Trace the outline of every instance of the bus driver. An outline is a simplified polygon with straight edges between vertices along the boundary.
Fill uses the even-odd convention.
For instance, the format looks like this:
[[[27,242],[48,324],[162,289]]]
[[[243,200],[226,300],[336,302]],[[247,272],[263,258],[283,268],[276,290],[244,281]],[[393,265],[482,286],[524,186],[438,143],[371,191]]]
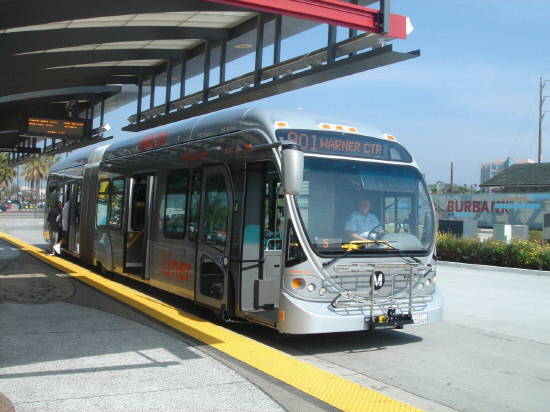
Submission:
[[[369,214],[371,204],[370,200],[362,196],[358,201],[358,210],[352,213],[347,220],[344,229],[346,234],[350,240],[368,240],[367,237],[370,231],[381,225],[377,217],[373,214]],[[384,232],[382,228],[379,232],[380,233]]]

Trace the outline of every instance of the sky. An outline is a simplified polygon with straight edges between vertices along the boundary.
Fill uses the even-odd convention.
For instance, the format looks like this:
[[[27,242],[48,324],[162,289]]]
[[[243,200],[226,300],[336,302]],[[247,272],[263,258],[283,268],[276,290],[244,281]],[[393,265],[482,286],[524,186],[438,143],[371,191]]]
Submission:
[[[420,49],[421,57],[257,101],[254,105],[270,107],[299,108],[320,113],[332,113],[371,124],[386,133],[394,135],[413,155],[429,184],[450,181],[452,162],[455,184],[480,184],[480,164],[506,158],[538,160],[539,79],[547,80],[542,96],[550,95],[550,0],[391,0],[391,12],[409,17],[414,28],[407,39],[392,42],[395,51],[404,52]],[[107,114],[105,122],[113,125],[113,135],[117,136],[127,117],[135,112],[134,103],[129,113],[127,108]],[[550,112],[542,121],[542,162],[550,162]],[[326,41],[324,36],[312,31],[310,41]],[[543,104],[543,111],[550,111],[550,97]]]

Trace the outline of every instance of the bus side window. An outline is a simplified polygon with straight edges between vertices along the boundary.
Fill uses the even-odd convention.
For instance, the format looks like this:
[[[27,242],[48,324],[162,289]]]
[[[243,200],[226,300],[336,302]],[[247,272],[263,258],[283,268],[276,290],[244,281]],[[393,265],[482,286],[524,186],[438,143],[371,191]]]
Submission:
[[[80,220],[81,209],[82,193],[82,183],[78,183],[77,186],[77,194],[75,212],[75,220],[74,218],[75,223],[79,224]]]
[[[109,227],[113,229],[120,229],[122,226],[122,216],[124,200],[125,180],[124,178],[117,178],[113,179],[111,187],[111,196],[109,204],[110,205],[109,218]]]
[[[196,242],[198,229],[199,221],[200,201],[202,182],[202,173],[200,169],[194,169],[193,174],[191,185],[190,205],[189,222],[189,239]]]
[[[296,235],[295,234],[295,230],[291,221],[289,221],[287,236],[287,253],[285,261],[285,267],[291,267],[303,262],[307,260],[307,257]]]
[[[108,213],[109,197],[110,183],[109,179],[103,179],[99,181],[97,200],[96,221],[97,227],[107,227],[107,217]]]
[[[280,181],[271,179],[266,182],[265,209],[265,216],[264,239],[265,249],[270,250],[281,250],[282,246],[282,241],[284,218],[284,198]]]
[[[187,170],[183,171],[171,172],[168,176],[164,216],[164,225],[163,230],[165,236],[181,238],[185,237],[185,229],[187,202],[187,197],[189,177],[189,172]]]
[[[221,252],[225,251],[227,237],[228,235],[227,231],[229,211],[228,196],[224,178],[221,174],[207,176],[205,184],[204,213],[204,224],[202,236],[203,243],[208,244],[217,249]]]
[[[48,186],[48,192],[46,206],[46,211],[47,211],[55,207],[55,204],[57,200],[57,187],[55,186]]]
[[[146,200],[146,192],[147,188],[146,183],[139,182],[134,184],[133,189],[132,198],[131,213],[131,229],[135,231],[143,230],[145,227],[145,222],[146,216],[145,212]]]

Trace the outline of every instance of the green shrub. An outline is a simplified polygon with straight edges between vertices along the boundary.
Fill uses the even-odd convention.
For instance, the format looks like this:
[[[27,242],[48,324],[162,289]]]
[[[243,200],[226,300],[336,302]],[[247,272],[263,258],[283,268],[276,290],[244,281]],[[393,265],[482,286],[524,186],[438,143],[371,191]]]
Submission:
[[[437,240],[437,256],[438,260],[506,267],[511,267],[542,270],[550,270],[550,249],[540,246],[536,239],[533,241],[527,241],[519,239],[515,239],[508,244],[490,239],[483,241],[476,237],[472,238],[458,237],[448,233],[438,233]]]
[[[538,230],[530,230],[528,236],[529,238],[529,242],[534,243],[540,245],[542,245],[542,231]]]

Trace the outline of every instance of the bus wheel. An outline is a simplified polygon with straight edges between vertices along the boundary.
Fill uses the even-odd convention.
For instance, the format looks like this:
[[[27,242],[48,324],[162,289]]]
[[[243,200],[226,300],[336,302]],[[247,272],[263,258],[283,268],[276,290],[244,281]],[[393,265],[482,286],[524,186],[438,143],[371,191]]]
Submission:
[[[214,310],[213,312],[217,319],[223,322],[227,322],[226,311],[225,305],[222,305],[219,311],[218,310]]]
[[[98,271],[103,277],[110,278],[112,275],[112,273],[105,268],[102,264],[101,262],[97,262],[97,267]]]

